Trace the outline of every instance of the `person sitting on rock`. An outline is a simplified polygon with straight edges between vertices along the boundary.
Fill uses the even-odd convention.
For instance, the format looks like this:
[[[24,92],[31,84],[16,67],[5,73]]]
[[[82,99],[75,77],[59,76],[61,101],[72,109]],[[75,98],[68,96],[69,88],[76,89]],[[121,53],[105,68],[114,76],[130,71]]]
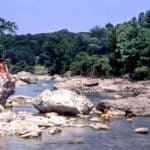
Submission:
[[[7,78],[10,82],[14,83],[15,81],[16,80],[12,77],[11,73],[9,73],[7,65],[4,59],[0,56],[0,77],[3,77],[1,78],[6,79]]]

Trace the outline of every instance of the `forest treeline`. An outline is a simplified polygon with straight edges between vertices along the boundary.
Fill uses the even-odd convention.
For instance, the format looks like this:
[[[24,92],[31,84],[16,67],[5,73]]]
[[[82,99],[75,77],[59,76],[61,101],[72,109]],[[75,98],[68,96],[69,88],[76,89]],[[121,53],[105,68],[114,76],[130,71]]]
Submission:
[[[0,17],[0,52],[7,61],[9,65],[11,72],[15,73],[23,70],[33,72],[37,69],[46,70],[51,74],[62,74],[70,70],[73,75],[80,75],[96,77],[107,76],[119,76],[128,73],[132,79],[139,80],[144,78],[150,76],[150,10],[147,11],[140,13],[137,17],[133,17],[130,21],[121,23],[116,25],[109,23],[105,25],[105,27],[96,26],[92,28],[89,32],[82,32],[76,33],[70,32],[66,29],[61,30],[56,32],[48,33],[20,35],[16,35],[14,34],[17,27],[14,22],[7,21]]]

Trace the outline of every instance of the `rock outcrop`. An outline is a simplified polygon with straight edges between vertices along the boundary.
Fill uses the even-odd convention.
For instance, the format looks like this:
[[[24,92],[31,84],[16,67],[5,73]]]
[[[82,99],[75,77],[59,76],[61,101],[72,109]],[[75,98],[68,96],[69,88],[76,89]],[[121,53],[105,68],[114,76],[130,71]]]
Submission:
[[[30,113],[26,112],[22,112],[16,113],[10,111],[0,112],[0,136],[11,135],[18,135],[22,137],[23,138],[33,137],[37,137],[41,135],[41,133],[45,131],[46,129],[51,134],[56,134],[62,131],[63,127],[69,127],[70,125],[70,124],[75,120],[69,117],[61,116],[60,116],[55,113],[50,113],[38,116],[33,115]]]
[[[93,105],[89,99],[87,97],[79,95],[72,91],[68,90],[59,90],[51,91],[47,89],[48,90],[43,91],[40,95],[36,97],[33,104],[35,108],[39,110],[39,111],[43,113],[50,112],[56,112],[60,114],[74,115],[79,114],[85,114],[89,113],[89,112]]]
[[[4,77],[0,76],[0,104],[4,106],[5,106],[7,98],[15,92],[15,83],[11,83],[7,78],[3,76]]]
[[[22,72],[18,72],[16,75],[16,77],[17,81],[21,81],[20,80],[24,82],[30,84],[38,82],[37,81],[37,77],[31,73],[30,72],[20,71]]]
[[[148,97],[144,96],[145,97],[139,96],[137,97],[129,97],[125,99],[112,100],[108,100],[102,101],[98,103],[96,108],[101,111],[102,111],[106,108],[110,110],[111,112],[115,114],[115,113],[119,115],[120,114],[120,115],[124,114],[124,116],[126,112],[129,111],[134,115],[139,116],[150,116],[150,99]],[[120,113],[116,113],[116,112],[120,112]]]

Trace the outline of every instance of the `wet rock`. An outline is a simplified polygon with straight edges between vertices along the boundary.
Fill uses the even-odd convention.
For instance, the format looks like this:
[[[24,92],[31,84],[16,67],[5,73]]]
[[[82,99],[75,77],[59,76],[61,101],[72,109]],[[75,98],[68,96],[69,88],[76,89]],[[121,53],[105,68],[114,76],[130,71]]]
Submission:
[[[89,87],[94,86],[95,86],[99,85],[99,81],[95,79],[89,79],[91,80],[86,80],[84,83],[84,85]]]
[[[53,75],[51,78],[51,80],[54,80],[58,82],[61,81],[63,81],[63,78],[59,75]]]
[[[145,134],[149,133],[149,129],[144,127],[140,127],[142,128],[136,128],[135,131],[137,133]]]
[[[129,122],[133,122],[133,118],[127,118],[126,120]]]
[[[21,95],[17,95],[9,97],[6,103],[6,107],[20,106],[18,105],[22,104],[27,103],[32,103],[32,97]]]
[[[52,112],[56,112],[60,114],[74,115],[81,114],[88,114],[90,110],[93,106],[92,102],[86,97],[84,96],[79,95],[72,91],[68,90],[59,90],[51,91],[47,89],[48,90],[43,91],[40,95],[36,97],[33,103],[34,107],[39,110],[39,111],[43,113]]]
[[[21,135],[22,138],[33,138],[41,136],[41,132],[33,131],[35,132],[31,132]]]
[[[98,103],[96,108],[101,111],[105,108],[109,109],[112,112],[119,112],[119,115],[123,114],[124,115],[126,111],[130,109],[130,110],[134,115],[139,116],[150,116],[150,99],[146,97],[143,97],[139,96],[135,98],[134,97],[130,97],[125,99],[109,100],[102,101]],[[117,116],[117,113],[116,114]]]
[[[82,124],[81,124],[75,124],[71,126],[74,127],[81,128],[86,126]]]
[[[61,129],[57,127],[52,127],[54,128],[50,128],[48,132],[53,135],[56,134],[60,133],[61,132],[63,131]]]
[[[90,114],[94,114],[101,115],[102,112],[98,110],[94,107],[93,107],[90,112]]]
[[[22,71],[20,72],[19,72],[16,74],[17,78],[17,80],[20,80],[25,82],[29,84],[36,83],[37,81],[37,77],[31,73],[29,72]]]
[[[82,119],[86,119],[90,117],[89,115],[78,114],[77,117],[78,117]]]
[[[70,144],[84,144],[86,142],[81,139],[74,139],[76,140],[72,140],[67,143]]]
[[[94,122],[102,122],[101,118],[97,117],[93,117],[89,119],[89,121]]]
[[[108,125],[100,123],[95,123],[97,124],[90,124],[91,127],[96,130],[109,130],[110,128]]]
[[[81,128],[87,126],[84,124],[79,124],[75,122],[77,121],[72,121],[68,122],[69,123],[65,126],[68,127],[72,127]]]

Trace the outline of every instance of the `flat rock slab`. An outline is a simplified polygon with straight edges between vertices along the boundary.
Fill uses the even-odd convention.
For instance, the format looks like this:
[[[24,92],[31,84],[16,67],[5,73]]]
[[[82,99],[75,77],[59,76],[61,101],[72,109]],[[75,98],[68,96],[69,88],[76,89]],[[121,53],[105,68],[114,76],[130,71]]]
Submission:
[[[91,127],[96,130],[109,130],[110,128],[107,124],[97,123],[95,124],[90,124]]]
[[[91,80],[86,80],[84,83],[84,85],[89,87],[94,86],[95,86],[99,85],[99,81],[95,79],[89,79]]]

